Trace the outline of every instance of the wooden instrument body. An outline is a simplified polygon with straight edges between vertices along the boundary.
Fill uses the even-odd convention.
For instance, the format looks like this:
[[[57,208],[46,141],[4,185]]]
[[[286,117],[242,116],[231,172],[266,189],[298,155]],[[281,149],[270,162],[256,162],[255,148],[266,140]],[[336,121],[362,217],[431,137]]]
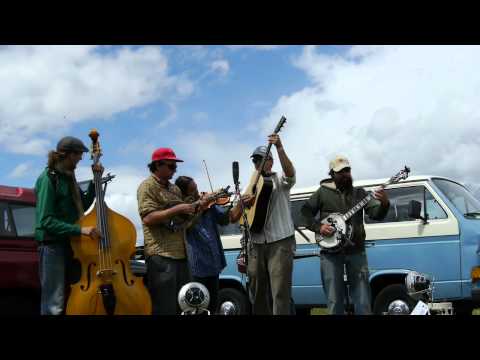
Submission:
[[[106,251],[100,249],[99,240],[86,236],[71,237],[71,244],[75,258],[81,262],[81,277],[78,283],[71,286],[71,292],[66,310],[67,315],[107,315],[99,287],[103,284],[109,284],[113,286],[116,302],[114,315],[150,315],[152,311],[151,299],[142,278],[134,276],[130,268],[129,259],[135,254],[136,232],[134,225],[126,218],[107,207],[108,221],[107,219],[110,241],[110,248]],[[81,219],[77,222],[81,227],[96,226],[97,220],[95,208]],[[110,271],[100,273],[102,256],[108,262]]]
[[[273,179],[267,179],[260,175],[259,177],[259,173],[256,169],[252,175],[252,176],[249,184],[244,193],[250,195],[255,195],[255,203],[249,208],[245,209],[248,223],[250,227],[250,231],[256,233],[260,232],[264,226],[267,218],[270,200],[273,189]],[[240,218],[240,224],[244,224],[243,218]],[[258,176],[258,178],[255,187],[255,182]]]
[[[266,149],[266,152],[257,170],[254,171],[249,184],[244,194],[255,195],[255,202],[250,208],[246,209],[247,219],[250,231],[256,233],[261,232],[266,222],[267,218],[271,195],[274,189],[273,180],[270,178],[264,178],[261,174],[265,167],[266,162],[271,149],[272,143],[269,143]],[[273,134],[278,134],[286,121],[286,119],[283,115],[274,130]],[[242,217],[240,220],[240,225],[245,225]]]

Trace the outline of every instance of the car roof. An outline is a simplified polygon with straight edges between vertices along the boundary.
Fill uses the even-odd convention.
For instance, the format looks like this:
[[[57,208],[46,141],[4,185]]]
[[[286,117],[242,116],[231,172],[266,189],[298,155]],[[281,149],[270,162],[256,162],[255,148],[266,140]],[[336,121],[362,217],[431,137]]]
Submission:
[[[35,194],[33,189],[31,188],[16,187],[10,186],[0,185],[0,200],[10,200],[22,202],[26,202],[34,204],[36,200]]]
[[[399,182],[400,183],[406,183],[424,181],[429,181],[434,178],[437,179],[442,179],[454,182],[459,184],[463,186],[464,185],[460,183],[448,178],[440,176],[428,175],[413,175],[415,176],[410,176],[406,179]],[[382,178],[378,179],[354,180],[354,187],[365,187],[378,186],[387,182],[390,178]],[[291,195],[296,195],[309,194],[315,192],[319,188],[320,184],[314,186],[298,188],[293,188],[291,191]]]

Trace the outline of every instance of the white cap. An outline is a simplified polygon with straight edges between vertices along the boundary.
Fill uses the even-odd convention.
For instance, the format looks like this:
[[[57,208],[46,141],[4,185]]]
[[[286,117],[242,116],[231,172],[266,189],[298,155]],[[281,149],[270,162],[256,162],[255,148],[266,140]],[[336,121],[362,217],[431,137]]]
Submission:
[[[347,167],[351,167],[349,162],[347,158],[339,155],[340,156],[336,156],[333,160],[330,161],[329,166],[330,170],[333,170],[334,172],[338,172]]]

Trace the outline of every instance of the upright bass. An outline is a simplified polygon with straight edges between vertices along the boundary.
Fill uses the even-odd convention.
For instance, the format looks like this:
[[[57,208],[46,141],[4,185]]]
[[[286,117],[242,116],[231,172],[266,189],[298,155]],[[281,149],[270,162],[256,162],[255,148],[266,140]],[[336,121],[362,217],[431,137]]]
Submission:
[[[150,315],[152,311],[151,298],[141,278],[134,276],[130,268],[129,260],[135,253],[136,231],[132,222],[125,217],[109,209],[105,203],[101,175],[94,167],[94,182],[96,194],[95,206],[93,210],[81,218],[78,222],[81,227],[95,226],[101,234],[100,238],[94,238],[82,235],[71,238],[71,244],[75,258],[81,262],[81,279],[71,287],[71,293],[67,303],[66,315]],[[94,165],[97,165],[102,154],[98,140],[99,133],[94,128],[89,135],[92,140],[92,157]]]

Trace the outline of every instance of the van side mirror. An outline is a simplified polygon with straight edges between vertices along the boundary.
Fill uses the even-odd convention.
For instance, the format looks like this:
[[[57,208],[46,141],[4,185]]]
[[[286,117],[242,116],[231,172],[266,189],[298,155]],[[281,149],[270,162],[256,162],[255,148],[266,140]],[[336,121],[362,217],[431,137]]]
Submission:
[[[423,220],[424,225],[425,224],[427,223],[427,219],[421,216],[421,212],[422,204],[419,202],[415,200],[411,200],[408,205],[408,214],[409,218],[418,219],[419,219]]]

